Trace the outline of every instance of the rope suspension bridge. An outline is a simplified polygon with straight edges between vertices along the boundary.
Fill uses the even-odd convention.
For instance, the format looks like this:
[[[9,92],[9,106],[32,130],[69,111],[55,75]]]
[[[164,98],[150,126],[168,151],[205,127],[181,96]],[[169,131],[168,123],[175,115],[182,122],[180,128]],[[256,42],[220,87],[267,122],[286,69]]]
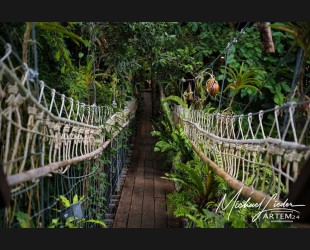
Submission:
[[[1,168],[7,180],[13,202],[10,208],[5,208],[4,215],[5,221],[1,222],[7,227],[16,226],[17,221],[44,227],[47,222],[44,217],[54,218],[51,222],[55,224],[60,223],[60,213],[65,216],[73,204],[81,203],[89,214],[83,216],[80,212],[76,214],[74,209],[70,212],[80,219],[87,218],[83,223],[95,224],[107,218],[101,216],[110,214],[113,207],[113,199],[119,189],[125,171],[124,166],[128,160],[129,138],[128,133],[132,129],[137,103],[134,99],[127,102],[124,110],[118,111],[109,107],[90,105],[78,102],[55,91],[40,81],[39,98],[34,98],[33,87],[31,83],[30,70],[25,63],[16,69],[12,65],[10,55],[12,51],[8,43],[5,56],[1,58],[0,73],[1,86],[0,91],[0,100]],[[43,197],[45,189],[54,189],[50,197]],[[50,176],[45,186],[42,176]],[[19,211],[19,207],[26,207],[27,211]],[[65,207],[66,213],[60,209],[61,205]],[[26,219],[24,215],[28,213],[32,215]],[[91,192],[91,196],[85,195]],[[95,189],[90,192],[89,188]],[[45,213],[49,213],[48,217]]]
[[[123,110],[119,110],[110,106],[87,105],[57,92],[40,80],[39,88],[34,87],[32,70],[25,64],[14,67],[11,59],[12,51],[11,46],[6,44],[6,53],[0,60],[0,140],[1,188],[1,202],[7,205],[5,209],[1,210],[0,219],[1,227],[94,227],[111,225],[127,170],[130,164],[131,148],[133,144],[136,111],[138,103],[136,99],[128,100]],[[284,198],[289,192],[292,184],[296,181],[305,162],[310,156],[309,126],[310,122],[310,108],[301,113],[301,105],[310,105],[310,101],[298,102],[291,101],[281,106],[253,113],[239,115],[220,112],[220,102],[218,112],[208,113],[202,110],[192,110],[176,105],[172,108],[174,123],[182,126],[196,153],[214,169],[215,173],[224,179],[230,187],[241,192],[244,197],[249,197],[256,202],[261,202],[271,208],[275,202]],[[221,55],[226,54],[239,36],[244,33],[244,29],[211,64],[215,62]]]

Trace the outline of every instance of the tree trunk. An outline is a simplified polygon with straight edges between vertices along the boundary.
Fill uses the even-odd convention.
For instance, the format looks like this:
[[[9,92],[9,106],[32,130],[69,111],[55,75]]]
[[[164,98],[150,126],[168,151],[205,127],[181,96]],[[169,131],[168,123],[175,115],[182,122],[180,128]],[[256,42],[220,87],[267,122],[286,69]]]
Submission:
[[[304,89],[304,80],[305,72],[307,64],[307,59],[304,54],[301,62],[299,74],[298,79],[297,81],[299,82],[298,86],[298,90],[300,95],[300,101],[304,101],[305,96]]]
[[[269,25],[271,23],[267,22],[257,22],[257,24],[260,34],[261,43],[262,51],[266,54],[271,54],[275,53],[274,45],[272,37],[271,29]]]
[[[22,48],[22,52],[23,62],[27,63],[28,47],[28,43],[30,39],[31,25],[31,23],[30,22],[26,22],[26,29],[24,35]]]

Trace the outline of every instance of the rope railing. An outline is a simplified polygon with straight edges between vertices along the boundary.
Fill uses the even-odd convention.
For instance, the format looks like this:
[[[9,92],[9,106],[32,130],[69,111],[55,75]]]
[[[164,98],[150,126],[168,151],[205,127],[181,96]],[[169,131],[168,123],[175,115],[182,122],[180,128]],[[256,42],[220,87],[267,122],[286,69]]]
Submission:
[[[265,111],[261,111],[256,114],[239,115],[216,113],[208,114],[201,110],[195,110],[185,109],[180,106],[174,106],[174,121],[181,124],[188,139],[192,142],[194,149],[221,169],[233,179],[254,190],[260,191],[266,195],[271,195],[276,194],[277,199],[283,198],[289,191],[290,185],[296,180],[303,162],[310,156],[310,141],[309,132],[310,114],[309,110],[302,113],[300,107],[306,102],[296,103],[292,102],[279,107]],[[285,111],[289,112],[289,121],[285,123]],[[310,101],[305,103],[309,105]]]

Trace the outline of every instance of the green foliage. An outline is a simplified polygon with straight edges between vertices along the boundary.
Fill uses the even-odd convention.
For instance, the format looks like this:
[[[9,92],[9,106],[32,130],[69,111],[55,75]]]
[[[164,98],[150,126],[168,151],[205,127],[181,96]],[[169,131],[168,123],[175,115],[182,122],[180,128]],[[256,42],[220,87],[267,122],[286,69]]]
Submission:
[[[106,225],[103,221],[94,219],[90,219],[86,220],[85,218],[77,218],[73,216],[66,218],[63,222],[60,217],[54,218],[52,219],[50,225],[49,223],[48,228],[57,228],[59,227],[64,228],[62,227],[71,228],[80,228],[87,224],[88,223],[92,223],[100,226],[101,227],[106,227]],[[61,205],[65,208],[67,208],[76,203],[81,202],[85,199],[84,196],[79,197],[77,196],[79,195],[75,194],[72,200],[72,203],[69,202],[71,201],[64,196],[60,194],[58,198],[55,200],[60,201]],[[61,212],[61,210],[57,210],[57,212]],[[92,187],[89,187],[91,192]],[[91,211],[89,211],[89,214],[91,214]],[[103,183],[105,185],[103,180],[102,184]]]
[[[70,203],[70,200],[65,197],[66,196],[60,195],[58,196],[60,197],[55,200],[60,200],[61,204],[66,208],[67,208],[74,204],[78,202],[81,202],[84,198],[84,196],[78,197],[78,196],[76,193],[73,198],[72,203]]]
[[[73,79],[69,83],[69,93],[70,97],[71,97],[77,101],[88,103],[94,103],[94,95],[101,92],[102,88],[101,83],[97,79],[104,76],[100,69],[94,69],[93,66],[95,57],[90,56],[86,56],[86,66],[79,66],[78,70],[72,71],[71,75]],[[99,103],[106,104],[110,104],[103,102],[99,95]],[[95,94],[95,87],[97,89]]]
[[[86,46],[88,45],[87,41],[83,40],[83,38],[77,35],[70,31],[66,28],[61,25],[61,23],[57,22],[36,22],[35,25],[37,28],[42,29],[47,31],[51,31],[57,34],[62,34],[60,35],[66,36],[70,38],[78,45],[80,45],[80,43],[82,43]],[[70,26],[74,25],[74,23],[69,23]]]
[[[187,108],[187,103],[185,103],[183,99],[177,96],[170,95],[170,96],[164,98],[163,97],[162,102],[166,103],[164,102],[174,102],[179,105],[183,107],[183,108]]]
[[[89,45],[88,44],[87,40],[86,40],[69,30],[74,30],[75,23],[70,23],[70,26],[67,28],[63,27],[60,23],[56,22],[38,22],[34,25],[39,29],[39,33],[43,31],[42,36],[53,48],[51,51],[56,61],[61,63],[60,72],[65,75],[69,74],[73,71],[74,72],[76,67],[73,63],[71,53],[68,47],[67,43],[65,39],[70,38],[79,47],[81,42],[85,46]]]
[[[98,225],[103,228],[105,228],[107,227],[105,223],[103,221],[92,219],[86,220],[85,218],[79,219],[72,217],[68,217],[65,222],[60,222],[60,218],[56,218],[52,219],[52,221],[48,226],[47,228],[82,228],[83,226],[84,225],[89,223],[92,224]]]
[[[161,122],[155,131],[151,132],[152,136],[157,136],[160,140],[155,144],[154,151],[158,151],[169,154],[173,157],[166,159],[172,162],[175,162],[175,159],[181,159],[186,162],[188,160],[197,158],[196,154],[193,151],[191,145],[189,141],[185,135],[183,130],[180,125],[176,125],[176,129],[170,132],[169,126],[166,122],[162,121]],[[178,155],[179,151],[183,156]]]
[[[182,23],[172,22],[98,22],[94,23],[74,22],[68,22],[65,28],[60,22],[36,22],[40,78],[60,92],[69,95],[86,103],[92,104],[94,100],[94,88],[97,87],[97,104],[112,104],[114,91],[120,108],[126,99],[135,94],[132,82],[142,82],[151,78],[154,85],[159,81],[163,82],[166,94],[179,96],[181,89],[181,78],[193,78],[202,69],[213,61],[226,47],[228,43],[238,32],[237,28],[243,23],[231,22],[187,22]],[[260,67],[262,73],[270,75],[281,58],[287,53],[293,37],[296,45],[303,48],[307,58],[309,43],[309,23],[275,23],[271,25],[276,54],[268,55],[261,53],[260,36],[256,23],[251,23],[230,50],[227,59],[227,64],[231,67],[240,68],[243,61],[245,68]],[[263,88],[255,83],[240,89],[231,84],[225,95],[230,102],[239,102],[241,106],[233,105],[236,113],[250,100],[255,102],[248,107],[249,111],[256,111],[256,107],[271,108],[275,104],[280,105],[284,102],[288,92],[286,87],[281,86],[281,90],[277,88],[278,83],[285,82],[288,87],[291,80],[296,59],[295,54],[296,50],[292,50],[276,73],[275,72]],[[13,48],[21,48],[20,42],[23,37],[25,23],[2,23],[0,27],[2,35],[13,43]],[[195,92],[196,100],[192,108],[203,109],[205,98],[204,81],[196,81]],[[211,67],[218,81],[223,79],[223,59],[218,59]],[[115,89],[112,85],[114,74],[118,81]],[[234,88],[240,92],[231,99]],[[32,57],[28,55],[29,65],[33,65]],[[304,76],[308,79],[308,73],[306,67]],[[262,94],[258,95],[259,87]],[[222,99],[225,105],[226,99]]]
[[[70,207],[70,205],[71,205],[69,200],[65,197],[61,195],[60,194],[59,199],[60,199],[62,204],[65,208]]]
[[[223,51],[232,36],[233,36],[234,32],[227,23],[221,22],[207,22],[209,23],[201,22],[188,22],[182,29],[181,34],[181,38],[189,43],[194,43],[196,52],[195,55],[196,60],[201,61],[205,58],[209,58],[211,62],[213,56],[218,52]],[[222,35],[225,34],[225,36]]]
[[[186,192],[175,192],[177,191],[170,193],[167,196],[167,205],[168,213],[173,213],[174,216],[179,217],[186,217],[187,214],[190,214],[190,207],[185,205],[192,200],[191,199],[191,194]]]
[[[192,204],[187,208],[192,212],[184,215],[184,216],[189,219],[192,223],[188,223],[189,226],[197,228],[224,228],[225,226],[225,219],[220,215],[211,211],[207,208],[201,209],[197,208],[197,206],[193,204]]]
[[[33,228],[35,227],[34,224],[33,220],[31,220],[29,215],[21,211],[16,211],[15,214],[17,221],[18,221],[21,228]]]
[[[213,176],[211,171],[208,171],[208,167],[198,161],[194,162],[186,162],[186,164],[179,162],[174,165],[174,173],[166,173],[164,178],[172,181],[181,186],[181,190],[185,190],[187,192],[192,194],[192,200],[200,207],[204,207],[208,201],[209,195],[211,193]]]

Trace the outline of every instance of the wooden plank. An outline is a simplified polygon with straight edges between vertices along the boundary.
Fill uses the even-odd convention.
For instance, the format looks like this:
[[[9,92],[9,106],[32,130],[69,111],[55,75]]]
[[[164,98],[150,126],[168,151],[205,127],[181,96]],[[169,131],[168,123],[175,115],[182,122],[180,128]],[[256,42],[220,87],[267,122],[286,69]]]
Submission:
[[[151,160],[153,160],[152,155],[152,149],[150,148],[146,148],[148,147],[146,146],[151,144],[146,144],[145,148],[144,149],[146,157],[145,160],[153,161]]]
[[[130,208],[128,221],[127,228],[140,228],[141,224],[143,199],[144,183],[144,178],[141,176],[136,176],[134,188],[133,192],[131,205]]]
[[[139,148],[135,146],[133,150],[132,158],[131,161],[131,165],[134,165],[132,164],[137,163],[139,158],[140,152]]]
[[[129,174],[126,178],[121,195],[120,201],[119,203],[129,204],[131,203],[131,199],[134,186],[134,176],[130,175]]]
[[[166,187],[164,182],[160,177],[156,176],[155,178],[154,176],[154,197],[157,198],[164,198],[166,194],[165,189]]]
[[[167,180],[163,180],[165,187],[165,189],[166,195],[173,192],[175,190],[174,183],[171,181]]]
[[[154,162],[153,168],[156,169],[161,170],[162,172],[164,160],[165,159],[163,154],[158,152],[154,152],[154,150],[152,150],[152,158],[154,161]]]
[[[123,206],[121,207],[125,209],[119,209],[118,207],[118,210],[116,214],[115,218],[113,222],[112,228],[127,228],[128,214],[127,208],[126,210],[125,207],[127,206]]]
[[[129,211],[132,199],[132,195],[134,186],[134,181],[135,179],[134,174],[129,171],[125,181],[122,191],[119,203],[117,209],[114,221],[112,227],[115,228],[126,228],[129,214]]]
[[[144,138],[145,138],[146,134],[146,124],[145,119],[144,119],[141,124],[141,137]]]
[[[155,198],[155,228],[167,228],[167,218],[166,213],[167,213],[166,209],[165,198],[159,197],[160,198]]]
[[[145,153],[144,151],[140,151],[140,157],[139,155],[138,165],[136,173],[136,176],[140,176],[144,177],[145,167],[144,169]]]
[[[160,177],[163,176],[163,172],[157,168],[156,167],[156,162],[153,162],[153,166],[154,190],[154,197],[159,198],[164,198],[166,194],[166,186],[165,181]]]
[[[143,138],[144,130],[144,120],[142,116],[142,119],[138,122],[138,126],[137,135],[138,139]],[[143,113],[142,114],[143,116]]]
[[[152,125],[150,121],[146,121],[145,124],[145,136],[150,139],[151,139],[152,135],[151,136]],[[151,144],[152,144],[151,140],[148,140],[148,143]]]
[[[164,176],[164,172],[159,169],[158,168],[156,162],[152,162],[153,170],[153,172],[154,178],[155,176],[160,177]]]
[[[152,179],[153,181],[153,168],[152,161],[148,160],[145,160],[145,164],[144,165],[145,169],[144,178],[147,179]]]
[[[142,220],[141,224],[141,228],[154,228],[154,184],[153,180],[149,179],[145,179],[144,182],[144,188],[143,205]]]

